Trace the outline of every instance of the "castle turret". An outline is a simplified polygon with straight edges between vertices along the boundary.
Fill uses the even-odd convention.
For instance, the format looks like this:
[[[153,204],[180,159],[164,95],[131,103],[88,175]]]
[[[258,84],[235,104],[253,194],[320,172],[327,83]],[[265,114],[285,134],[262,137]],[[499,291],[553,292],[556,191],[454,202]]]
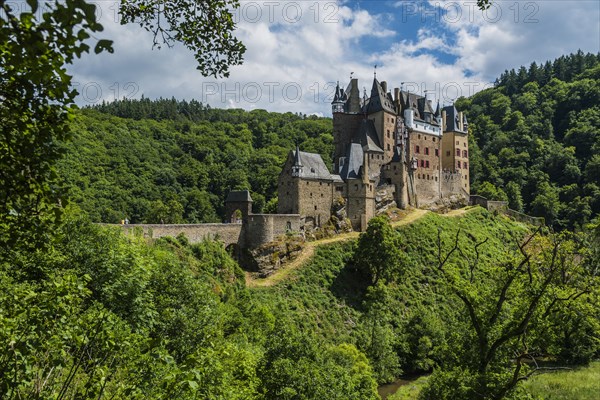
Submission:
[[[336,87],[334,98],[332,102],[332,112],[333,114],[338,113],[343,113],[344,111],[344,100],[343,92],[340,88],[338,80]]]

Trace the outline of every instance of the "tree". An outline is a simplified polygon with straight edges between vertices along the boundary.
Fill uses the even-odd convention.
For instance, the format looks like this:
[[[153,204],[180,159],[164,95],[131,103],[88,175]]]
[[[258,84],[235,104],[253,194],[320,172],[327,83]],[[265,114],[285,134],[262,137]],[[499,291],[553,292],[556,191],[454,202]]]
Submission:
[[[382,279],[387,281],[392,279],[399,274],[405,256],[400,247],[399,237],[395,230],[391,227],[387,216],[383,215],[371,219],[366,232],[361,234],[359,239],[358,246],[354,255],[354,261],[358,269],[362,271],[369,276],[374,286]]]
[[[69,138],[69,122],[73,117],[73,102],[77,93],[71,86],[71,78],[64,67],[90,50],[89,38],[104,28],[96,21],[95,6],[83,0],[70,0],[45,4],[43,12],[39,12],[39,0],[27,0],[28,8],[18,11],[6,0],[0,1],[0,128],[0,248],[12,248],[30,245],[37,247],[47,242],[48,227],[58,220],[61,214],[61,191],[57,184],[54,166],[61,153],[60,142]],[[123,0],[120,7],[124,22],[137,22],[146,29],[155,32],[154,44],[166,43],[169,47],[177,40],[195,52],[199,70],[206,75],[227,76],[229,65],[240,64],[245,47],[232,35],[235,25],[230,11],[239,4],[235,0],[226,0],[209,2],[181,0],[167,2],[151,1]],[[95,43],[94,52],[112,51],[111,41],[101,39]]]
[[[452,349],[457,356],[439,371],[423,394],[423,398],[502,399],[514,391],[518,384],[543,368],[538,365],[537,360],[543,349],[534,338],[548,334],[544,322],[551,313],[594,301],[594,296],[587,297],[597,284],[597,276],[584,268],[581,245],[566,235],[542,237],[539,229],[516,245],[515,253],[509,252],[505,260],[497,260],[495,266],[488,268],[482,266],[479,261],[484,253],[487,240],[479,241],[473,240],[471,248],[467,249],[461,240],[461,230],[456,233],[453,246],[445,253],[442,248],[441,232],[438,238],[438,255],[437,270],[450,291],[462,303],[465,319],[462,328],[465,333]]]

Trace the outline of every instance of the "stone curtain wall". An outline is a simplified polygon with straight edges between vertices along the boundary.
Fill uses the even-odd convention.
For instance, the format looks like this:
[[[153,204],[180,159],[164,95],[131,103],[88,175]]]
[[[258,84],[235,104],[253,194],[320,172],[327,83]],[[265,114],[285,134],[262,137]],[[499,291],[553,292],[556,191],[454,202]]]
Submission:
[[[226,246],[239,243],[242,231],[242,223],[223,224],[215,223],[213,224],[142,224],[110,225],[121,227],[126,234],[134,234],[139,231],[143,232],[144,237],[152,238],[171,237],[175,237],[181,234],[185,235],[191,243],[198,243],[205,239],[218,239],[223,242]]]
[[[508,208],[508,203],[503,201],[491,201],[481,196],[475,195],[470,195],[470,205],[478,205],[485,208],[489,211],[502,213],[509,216],[514,219],[520,222],[526,223],[535,226],[541,226],[545,225],[545,220],[541,217],[536,217],[530,216]]]

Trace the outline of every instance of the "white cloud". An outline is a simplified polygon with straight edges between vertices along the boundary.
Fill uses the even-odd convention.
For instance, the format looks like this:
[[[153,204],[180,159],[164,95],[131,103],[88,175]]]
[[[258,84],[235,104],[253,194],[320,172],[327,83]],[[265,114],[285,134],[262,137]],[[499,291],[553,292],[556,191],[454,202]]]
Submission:
[[[582,0],[575,2],[560,1],[544,2],[496,2],[494,6],[502,11],[501,18],[475,11],[473,2],[448,2],[430,1],[429,14],[402,1],[400,6],[374,12],[370,2],[289,2],[243,2],[237,13],[239,21],[237,35],[247,46],[244,65],[233,67],[229,79],[204,78],[198,73],[193,55],[181,46],[152,51],[152,35],[136,26],[121,26],[114,21],[113,2],[102,2],[102,22],[107,30],[98,36],[114,39],[116,53],[86,56],[70,69],[80,89],[86,89],[88,101],[126,96],[195,98],[217,107],[265,108],[269,110],[329,114],[330,106],[326,96],[332,92],[331,82],[338,79],[345,85],[351,71],[360,79],[360,86],[370,89],[374,63],[379,64],[378,77],[389,82],[389,87],[399,86],[401,82],[414,82],[412,91],[435,90],[437,94],[451,98],[480,89],[506,69],[554,58],[580,49],[595,52],[600,51],[600,2]],[[380,40],[388,44],[387,48],[377,53],[364,45]],[[415,28],[416,32],[406,32],[412,26],[406,18],[415,16],[425,22]],[[450,4],[463,4],[458,15]],[[407,3],[421,7],[426,3]],[[454,12],[444,16],[445,10]]]

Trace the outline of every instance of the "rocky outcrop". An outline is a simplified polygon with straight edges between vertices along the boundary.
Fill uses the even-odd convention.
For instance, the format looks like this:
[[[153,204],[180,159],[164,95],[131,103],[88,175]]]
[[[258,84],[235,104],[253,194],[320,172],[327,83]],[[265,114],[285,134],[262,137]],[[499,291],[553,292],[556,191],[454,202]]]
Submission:
[[[267,243],[251,251],[254,265],[252,269],[256,272],[257,277],[264,278],[270,275],[277,270],[282,267],[283,264],[288,263],[297,257],[302,251],[304,244],[304,238],[299,235],[291,235],[283,237],[279,240]]]
[[[396,208],[397,206],[394,196],[395,192],[393,186],[382,186],[377,188],[375,197],[376,215],[380,215],[387,212],[389,209]]]
[[[433,203],[428,205],[427,208],[432,211],[443,213],[447,212],[451,210],[458,209],[464,207],[468,205],[468,200],[464,196],[460,194],[456,194],[448,197],[442,198]]]

